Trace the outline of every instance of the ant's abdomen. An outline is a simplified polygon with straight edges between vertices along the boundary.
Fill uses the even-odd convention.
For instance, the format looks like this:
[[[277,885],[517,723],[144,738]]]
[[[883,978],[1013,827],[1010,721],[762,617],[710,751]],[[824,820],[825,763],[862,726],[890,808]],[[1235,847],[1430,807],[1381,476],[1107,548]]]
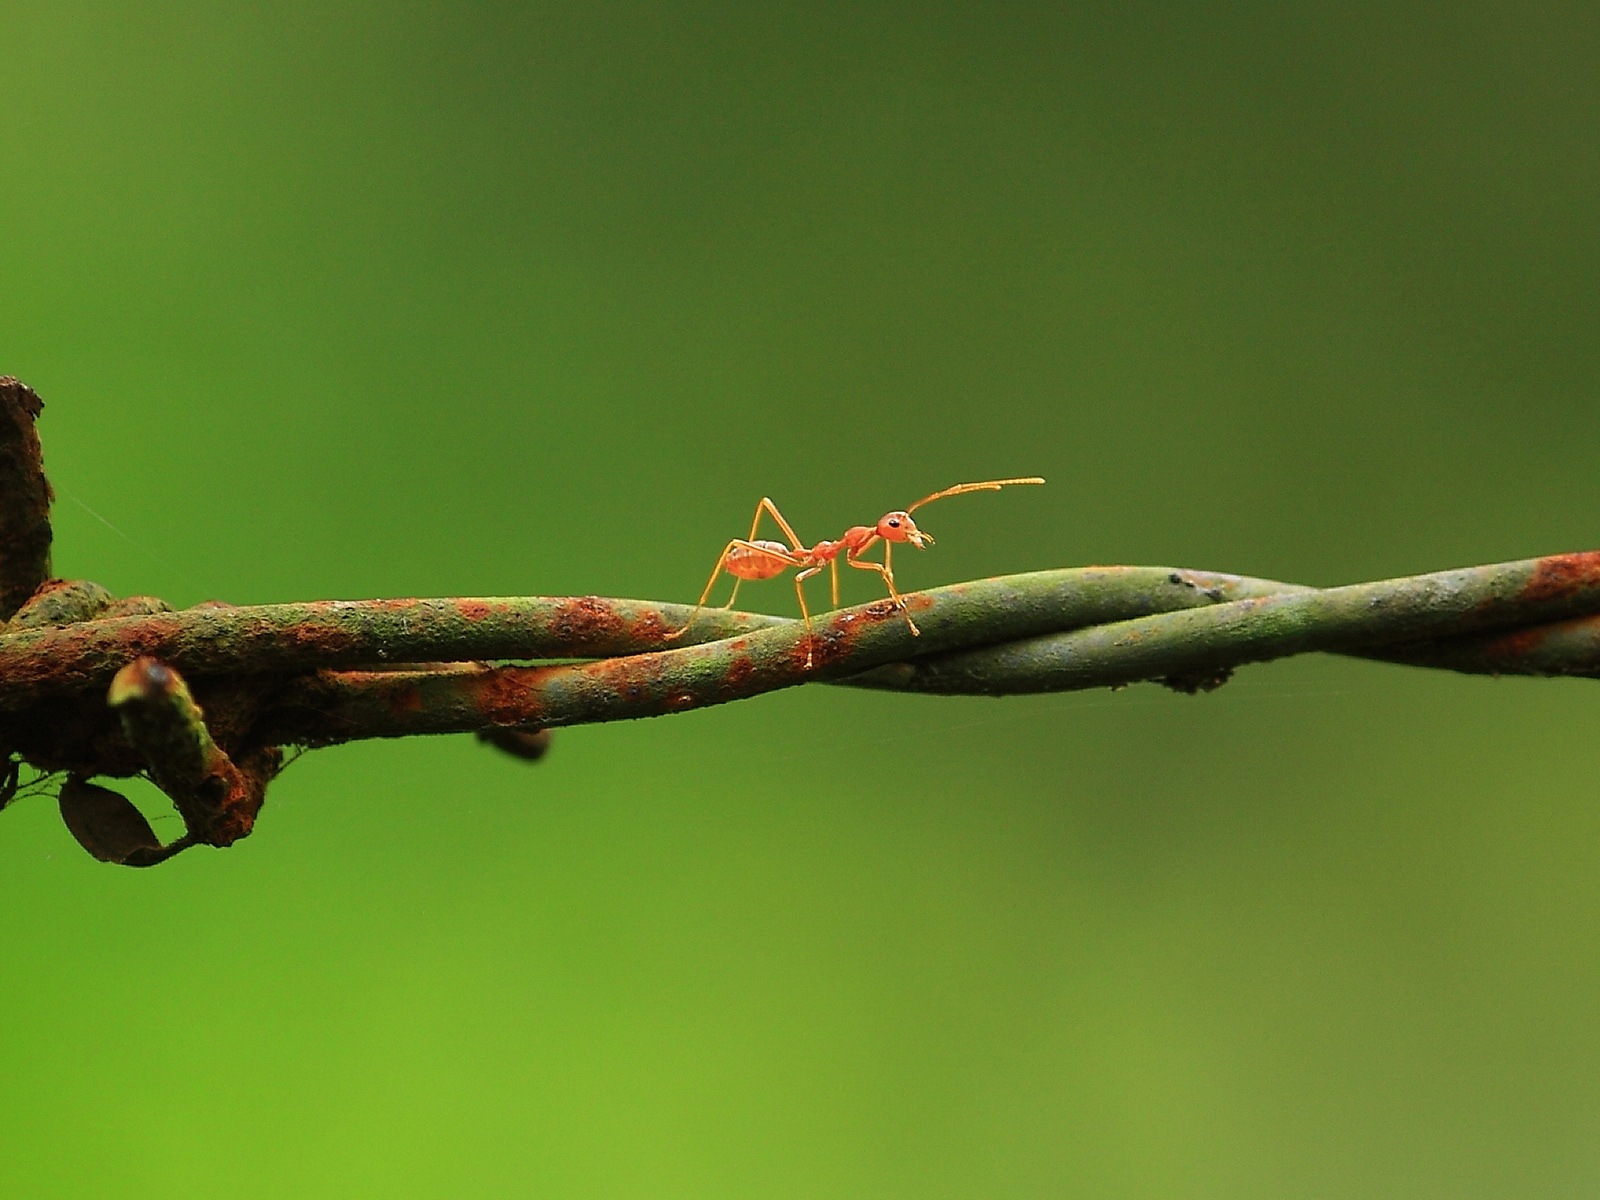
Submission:
[[[731,574],[743,580],[765,580],[778,575],[793,564],[792,556],[787,547],[781,543],[769,541],[757,541],[746,544],[736,545],[727,550],[723,567]]]

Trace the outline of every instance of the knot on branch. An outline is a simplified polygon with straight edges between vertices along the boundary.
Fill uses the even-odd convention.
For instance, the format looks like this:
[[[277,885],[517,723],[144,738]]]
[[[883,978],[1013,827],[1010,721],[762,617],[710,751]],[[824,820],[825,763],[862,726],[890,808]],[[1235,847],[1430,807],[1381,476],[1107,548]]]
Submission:
[[[109,590],[95,582],[84,580],[50,579],[40,585],[11,618],[6,627],[8,632],[30,629],[58,628],[93,619],[107,613],[115,601]]]

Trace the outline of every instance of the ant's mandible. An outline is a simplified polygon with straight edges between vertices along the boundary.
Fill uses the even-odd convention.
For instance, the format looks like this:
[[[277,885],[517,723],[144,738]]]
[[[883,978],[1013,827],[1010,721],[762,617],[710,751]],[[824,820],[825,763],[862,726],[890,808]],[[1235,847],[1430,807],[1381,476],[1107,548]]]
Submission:
[[[832,573],[832,605],[839,606],[838,558],[842,553],[848,566],[878,572],[913,635],[920,634],[895,583],[891,565],[893,544],[908,542],[920,550],[935,540],[917,527],[910,513],[936,500],[964,493],[998,489],[1009,485],[1045,483],[1042,478],[1030,477],[961,484],[933,493],[902,510],[888,512],[872,526],[853,526],[836,539],[805,546],[769,497],[759,501],[748,537],[731,540],[724,548],[708,582],[686,625],[667,636],[674,640],[687,632],[705,606],[722,571],[735,577],[735,586],[723,610],[732,608],[742,581],[770,579],[791,568],[796,568],[795,587],[807,634],[807,668],[812,665],[811,641],[812,627],[802,583],[827,567]],[[763,514],[770,514],[787,539],[787,543],[754,539]],[[885,547],[883,563],[865,560],[860,556],[881,540]]]

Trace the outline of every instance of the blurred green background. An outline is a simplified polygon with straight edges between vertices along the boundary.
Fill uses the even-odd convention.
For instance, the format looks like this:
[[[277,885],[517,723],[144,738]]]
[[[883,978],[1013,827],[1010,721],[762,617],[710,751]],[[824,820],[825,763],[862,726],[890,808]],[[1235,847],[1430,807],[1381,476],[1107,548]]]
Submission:
[[[1166,563],[1328,584],[1597,545],[1600,415],[1600,17],[1593,5],[940,5],[80,4],[13,0],[0,9],[0,366],[42,393],[61,573],[175,601],[591,592],[688,600],[763,493],[815,538],[962,479],[1042,473],[1049,487],[953,501],[927,513],[938,549],[903,561],[904,585],[1090,562]],[[1481,680],[1315,657],[1250,670],[1218,694],[1191,699],[1152,689],[990,702],[799,690],[678,718],[566,731],[536,767],[452,737],[318,751],[283,776],[249,842],[140,873],[91,862],[40,799],[0,815],[2,1180],[14,1197],[1530,1197],[1600,1192],[1600,686],[1584,681]],[[764,584],[741,598],[790,615],[788,586]]]

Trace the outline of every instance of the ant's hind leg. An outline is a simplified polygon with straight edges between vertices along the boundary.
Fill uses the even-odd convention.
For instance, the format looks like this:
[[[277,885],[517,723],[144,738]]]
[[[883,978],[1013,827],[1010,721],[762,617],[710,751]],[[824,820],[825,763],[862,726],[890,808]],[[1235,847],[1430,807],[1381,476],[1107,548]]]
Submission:
[[[763,512],[770,514],[787,538],[791,552],[798,553],[803,545],[790,525],[770,499],[764,496],[758,503],[747,540],[754,542]]]
[[[744,578],[766,578],[792,567],[801,566],[801,560],[784,550],[772,548],[771,544],[763,545],[744,539],[732,539],[724,548],[707,584],[684,626],[666,636],[666,640],[675,640],[687,632],[706,605],[721,573],[726,571],[735,578],[734,590],[727,605],[720,606],[723,611],[731,607]],[[758,560],[765,558],[767,570],[758,569],[756,574],[748,576],[737,574],[730,565],[730,554],[737,548],[747,552],[741,565],[742,569],[750,569],[752,555]]]
[[[735,539],[727,544],[719,556],[715,567],[696,605],[685,624],[680,628],[666,635],[666,640],[675,640],[685,634],[690,629],[709,598],[721,573],[724,569],[728,552],[739,542]],[[734,590],[737,592],[737,581]]]

